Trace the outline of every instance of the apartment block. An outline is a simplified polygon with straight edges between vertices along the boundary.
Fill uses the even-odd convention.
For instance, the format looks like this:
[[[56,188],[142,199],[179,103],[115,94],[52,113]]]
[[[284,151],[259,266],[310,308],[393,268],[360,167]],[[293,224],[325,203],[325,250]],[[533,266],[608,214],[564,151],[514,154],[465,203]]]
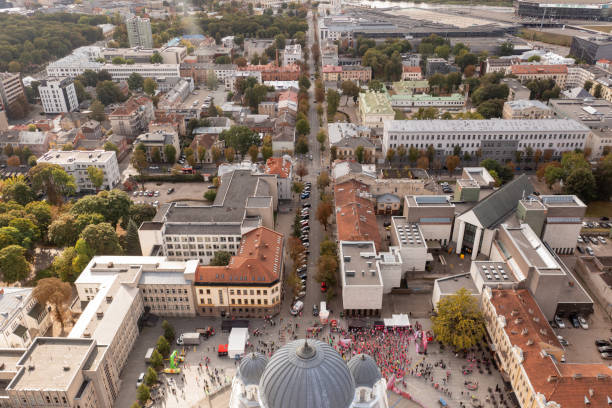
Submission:
[[[71,78],[55,79],[42,80],[39,86],[40,97],[45,113],[59,113],[72,112],[78,108],[78,101],[73,81]]]
[[[151,23],[148,18],[142,18],[138,16],[133,16],[126,19],[126,26],[130,47],[153,48],[153,41],[152,36]]]
[[[154,119],[155,115],[152,101],[146,97],[142,96],[140,97],[132,97],[125,102],[111,113],[108,117],[111,123],[113,133],[126,136],[130,139],[134,139],[140,134],[147,129],[150,122]]]
[[[283,66],[288,66],[286,65],[294,64],[302,60],[302,49],[300,44],[295,44],[291,45],[286,45],[283,54]]]
[[[199,315],[230,317],[262,317],[275,315],[280,312],[284,268],[283,261],[283,235],[271,229],[264,227],[259,227],[244,234],[240,243],[240,248],[232,258],[227,266],[199,266],[196,271],[194,283],[194,294]]]
[[[372,128],[382,129],[385,123],[394,119],[395,113],[391,105],[391,103],[386,92],[377,92],[368,90],[359,94],[359,116],[362,124]]]
[[[174,261],[185,261],[198,258],[200,264],[208,265],[217,251],[225,251],[235,256],[238,252],[242,235],[251,230],[263,226],[272,229],[274,225],[274,212],[277,208],[278,198],[278,187],[275,175],[257,174],[247,170],[233,170],[222,175],[216,198],[212,205],[189,205],[174,203],[161,207],[153,220],[142,224],[139,229],[139,237],[143,255],[163,255]]]
[[[42,305],[36,301],[32,294],[33,288],[23,287],[2,287],[0,290],[0,348],[27,348],[32,342],[36,336],[43,336],[47,331],[51,325],[51,319],[49,311]]]
[[[433,120],[429,121],[389,120],[384,122],[383,140],[382,144],[383,154],[390,148],[396,149],[402,144],[407,150],[411,147],[426,149],[430,144],[436,149],[436,153],[441,156],[452,155],[454,146],[460,146],[462,151],[474,155],[480,150],[481,159],[492,158],[502,162],[514,160],[514,152],[530,147],[534,150],[551,151],[553,157],[558,158],[565,152],[584,148],[590,130],[578,121],[565,119],[511,120],[492,119],[490,120]]]
[[[87,170],[90,166],[100,168],[103,172],[104,176],[102,185],[99,189],[110,190],[116,187],[120,182],[121,175],[119,169],[116,153],[112,151],[95,150],[91,151],[69,151],[51,150],[37,160],[38,163],[45,163],[56,164],[62,167],[68,174],[73,176],[75,180],[77,191],[95,191],[96,189],[89,177]]]
[[[568,69],[566,65],[545,65],[523,64],[521,65],[512,65],[510,68],[510,73],[516,76],[518,80],[524,83],[534,79],[552,79],[562,90],[565,86],[568,73]]]
[[[178,132],[170,125],[158,125],[156,126],[151,126],[149,132],[143,133],[138,136],[134,142],[135,147],[141,145],[145,148],[147,161],[151,162],[154,161],[154,153],[157,152],[162,162],[175,162],[178,158],[180,154],[180,145]],[[166,157],[165,146],[172,145],[175,150],[175,157]]]
[[[276,175],[277,181],[278,196],[279,200],[291,200],[293,195],[292,189],[293,171],[293,164],[291,160],[291,156],[286,155],[282,157],[270,157],[266,162],[265,173],[271,175]]]
[[[248,65],[244,67],[239,67],[239,71],[255,72],[253,71],[260,72],[262,81],[295,81],[299,79],[300,73],[300,67],[296,64],[290,64],[285,66],[279,67],[273,63],[270,63],[266,65]]]
[[[9,110],[12,104],[20,99],[26,100],[26,99],[20,73],[12,73],[4,72],[0,74],[0,107],[3,110]]]

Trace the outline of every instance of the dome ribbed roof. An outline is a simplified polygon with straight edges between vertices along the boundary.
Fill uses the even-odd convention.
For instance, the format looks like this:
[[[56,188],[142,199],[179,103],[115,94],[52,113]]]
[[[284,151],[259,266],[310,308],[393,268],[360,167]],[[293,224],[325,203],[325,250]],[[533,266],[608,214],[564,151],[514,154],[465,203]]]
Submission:
[[[274,353],[267,366],[261,378],[259,392],[265,408],[345,408],[349,407],[354,397],[355,387],[353,379],[346,364],[337,351],[324,342],[311,340],[297,340],[287,344]]]
[[[374,359],[365,354],[358,354],[351,359],[347,364],[357,387],[364,387],[373,388],[374,384],[379,381],[382,377],[381,373]]]
[[[259,384],[260,379],[266,367],[268,360],[263,354],[256,352],[248,354],[240,360],[238,375],[245,386]]]

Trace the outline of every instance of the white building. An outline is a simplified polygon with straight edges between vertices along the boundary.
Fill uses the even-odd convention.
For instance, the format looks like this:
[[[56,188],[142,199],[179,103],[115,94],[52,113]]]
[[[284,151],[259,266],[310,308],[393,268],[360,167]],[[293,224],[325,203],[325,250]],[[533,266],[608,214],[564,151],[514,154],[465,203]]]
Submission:
[[[371,134],[371,129],[366,126],[362,126],[352,123],[339,122],[337,123],[330,123],[328,126],[328,138],[330,146],[340,142],[343,138],[355,138],[360,137],[365,138],[369,138]]]
[[[57,113],[72,112],[78,108],[78,100],[73,80],[70,78],[55,78],[53,79],[42,80],[38,88],[43,108],[45,113]]]
[[[404,217],[395,216],[391,218],[391,245],[397,247],[403,261],[402,268],[402,273],[409,272],[421,272],[425,271],[426,262],[433,260],[432,256],[427,252],[428,250],[425,238],[418,224],[414,222],[411,223]]]
[[[47,67],[47,76],[63,78],[68,77],[73,78],[81,74],[86,70],[91,70],[95,72],[99,72],[105,70],[109,72],[113,81],[127,80],[130,75],[135,71],[145,78],[150,78],[157,79],[173,77],[180,77],[179,64],[126,64],[122,65],[112,64],[106,64],[87,60],[82,57],[72,55],[50,63]]]
[[[134,47],[153,48],[153,43],[151,25],[149,18],[142,18],[138,16],[134,16],[126,19],[126,26],[130,47]]]
[[[293,177],[291,156],[285,155],[282,157],[272,157],[267,160],[265,171],[266,174],[272,174],[277,176],[278,196],[279,200],[292,200],[292,183]]]
[[[421,233],[425,241],[429,241],[430,246],[445,246],[450,242],[452,225],[454,217],[455,206],[451,201],[450,196],[442,195],[406,195],[404,199],[403,217],[405,217],[407,223],[418,223],[419,232]]]
[[[2,287],[0,290],[0,348],[25,348],[29,346],[35,337],[44,335],[51,325],[51,319],[47,309],[44,305],[39,304],[32,295],[33,288],[7,287]]]
[[[154,161],[153,154],[154,149],[158,150],[162,162],[170,162],[170,158],[166,157],[165,146],[170,145],[174,147],[175,151],[175,157],[171,159],[173,163],[178,159],[180,152],[180,145],[178,133],[174,127],[170,125],[158,125],[156,126],[151,126],[150,131],[139,135],[136,139],[134,143],[135,146],[142,144],[145,148],[148,161]]]
[[[340,241],[339,246],[340,272],[341,276],[343,308],[348,314],[375,315],[379,314],[382,308],[383,288],[383,281],[380,271],[376,262],[376,249],[373,241]]]
[[[455,146],[461,147],[461,152],[467,152],[473,156],[480,150],[481,159],[492,158],[499,161],[514,160],[514,152],[530,147],[534,150],[551,151],[553,157],[560,157],[562,153],[584,148],[589,131],[588,127],[574,120],[562,119],[539,119],[535,120],[523,119],[509,120],[492,119],[488,120],[430,120],[426,121],[410,120],[390,120],[384,122],[383,140],[382,147],[384,156],[389,148],[395,149],[403,145],[408,151],[410,147],[425,149],[431,144],[439,155],[452,155]]]
[[[296,63],[302,59],[302,49],[300,44],[294,44],[292,45],[286,45],[283,54],[283,66],[285,66]]]
[[[69,151],[51,150],[38,159],[37,163],[45,163],[56,164],[62,167],[68,174],[73,176],[75,180],[77,192],[84,190],[96,190],[87,172],[87,168],[91,166],[96,167],[102,170],[104,175],[102,186],[99,188],[109,190],[115,188],[120,182],[120,173],[116,153],[113,151],[93,150],[95,151]]]

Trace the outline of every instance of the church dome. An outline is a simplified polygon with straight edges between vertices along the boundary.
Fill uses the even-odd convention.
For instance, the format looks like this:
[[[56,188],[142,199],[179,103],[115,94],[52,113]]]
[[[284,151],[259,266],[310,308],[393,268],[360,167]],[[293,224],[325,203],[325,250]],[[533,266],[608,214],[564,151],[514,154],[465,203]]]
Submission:
[[[260,397],[265,408],[345,408],[349,407],[354,397],[355,387],[353,379],[346,364],[337,351],[327,344],[316,340],[307,340],[301,339],[287,344],[274,353],[266,367],[260,382]]]
[[[239,366],[238,375],[240,379],[245,386],[259,384],[260,379],[266,367],[268,360],[263,354],[256,352],[248,354],[241,359]]]
[[[364,387],[373,388],[374,384],[379,381],[382,377],[381,373],[374,359],[368,355],[364,354],[358,354],[351,359],[347,364],[357,387]]]

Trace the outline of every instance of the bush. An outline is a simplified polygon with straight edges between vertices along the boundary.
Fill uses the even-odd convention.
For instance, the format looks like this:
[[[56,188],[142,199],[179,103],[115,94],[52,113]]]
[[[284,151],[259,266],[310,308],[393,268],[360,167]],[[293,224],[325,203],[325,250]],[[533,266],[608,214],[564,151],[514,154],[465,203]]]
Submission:
[[[177,174],[175,175],[169,174],[167,175],[138,175],[133,177],[136,181],[140,183],[145,182],[194,182],[205,181],[201,174]]]

